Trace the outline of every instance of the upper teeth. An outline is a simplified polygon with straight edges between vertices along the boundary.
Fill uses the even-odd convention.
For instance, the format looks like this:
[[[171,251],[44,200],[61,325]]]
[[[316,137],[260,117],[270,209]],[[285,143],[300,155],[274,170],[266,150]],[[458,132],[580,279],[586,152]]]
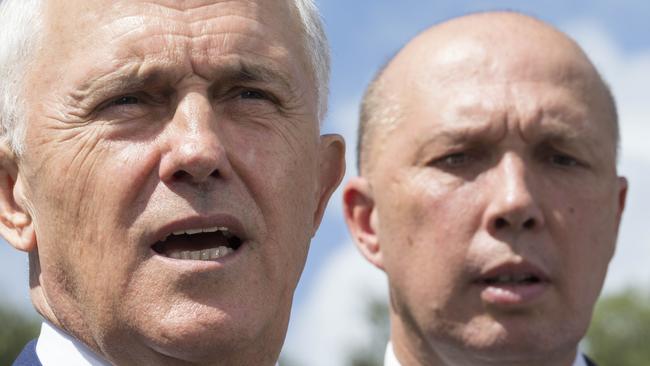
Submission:
[[[171,234],[176,235],[185,235],[183,234],[191,235],[204,232],[208,233],[211,232],[215,232],[219,231],[227,238],[231,238],[233,235],[227,227],[220,227],[209,227],[192,229],[188,229],[176,231]],[[161,240],[164,241],[168,238],[166,237]]]
[[[505,275],[500,275],[494,280],[497,282],[518,282],[526,280],[532,277],[531,275],[527,274],[521,274],[507,275],[503,274]]]

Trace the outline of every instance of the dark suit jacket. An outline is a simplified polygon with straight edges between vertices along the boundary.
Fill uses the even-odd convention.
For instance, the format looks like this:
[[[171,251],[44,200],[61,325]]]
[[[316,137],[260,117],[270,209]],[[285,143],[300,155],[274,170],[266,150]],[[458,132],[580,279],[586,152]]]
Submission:
[[[595,362],[593,362],[590,358],[585,355],[584,354],[584,358],[588,366],[597,366]]]
[[[35,347],[36,345],[36,338],[27,344],[14,362],[12,366],[42,366],[42,365],[36,353]]]

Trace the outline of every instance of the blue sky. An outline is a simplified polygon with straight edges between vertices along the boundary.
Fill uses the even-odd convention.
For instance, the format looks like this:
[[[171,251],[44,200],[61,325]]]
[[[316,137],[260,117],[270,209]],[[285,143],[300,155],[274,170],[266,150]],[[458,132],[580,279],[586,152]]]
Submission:
[[[357,107],[361,94],[377,69],[389,59],[410,38],[434,23],[469,12],[498,9],[518,10],[536,16],[569,32],[585,47],[610,83],[619,100],[623,140],[623,153],[620,166],[622,172],[630,178],[631,185],[628,209],[624,218],[618,252],[611,267],[607,288],[614,290],[630,284],[643,283],[650,285],[650,271],[643,268],[650,255],[650,231],[644,217],[650,202],[650,148],[645,141],[650,137],[650,113],[647,89],[650,80],[650,1],[455,1],[319,0],[318,4],[321,9],[332,50],[332,69],[330,109],[323,131],[344,134],[348,144],[348,177],[356,172],[354,157]],[[329,354],[326,360],[334,361],[341,344],[363,337],[363,331],[347,330],[355,301],[347,305],[345,295],[335,281],[349,280],[368,287],[369,291],[382,293],[384,279],[378,271],[362,261],[352,247],[342,218],[340,190],[334,195],[321,227],[313,242],[304,274],[297,291],[293,316],[285,349],[286,354],[307,365],[319,365],[318,357]],[[27,289],[27,257],[6,245],[0,245],[0,299],[30,312]],[[321,353],[317,348],[311,357],[300,349],[313,349],[318,342],[326,350]],[[321,309],[332,309],[331,314],[321,314]],[[325,320],[329,326],[326,330],[320,326]],[[342,333],[351,334],[353,339],[346,338]],[[323,321],[319,322],[314,318],[320,315]]]

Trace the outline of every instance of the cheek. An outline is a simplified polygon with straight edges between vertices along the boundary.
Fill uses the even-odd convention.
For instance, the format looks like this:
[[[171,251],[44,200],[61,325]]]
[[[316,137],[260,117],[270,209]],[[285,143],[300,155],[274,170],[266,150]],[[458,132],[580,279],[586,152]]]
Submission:
[[[270,219],[281,219],[289,217],[290,221],[285,224],[290,227],[306,223],[315,207],[317,168],[316,144],[312,143],[309,138],[297,132],[286,134],[266,129],[255,133],[239,133],[230,145],[230,152],[229,157],[235,169],[256,199],[266,217]]]
[[[267,258],[263,260],[267,273],[279,283],[288,284],[292,290],[304,265],[312,230],[314,214],[317,206],[316,184],[318,163],[315,144],[311,144],[308,138],[302,137],[300,141],[294,141],[300,136],[282,136],[272,133],[237,135],[243,137],[228,146],[231,152],[229,158],[237,175],[241,178],[260,210],[266,233],[262,235],[269,241],[262,247]],[[286,277],[291,277],[292,281],[287,281]]]
[[[550,229],[562,253],[561,257],[564,262],[563,269],[576,275],[568,276],[571,280],[573,291],[577,293],[584,292],[583,296],[590,298],[597,296],[605,276],[609,262],[614,253],[617,234],[617,220],[615,207],[616,205],[602,195],[581,196],[577,195],[561,197],[566,204],[556,212]]]
[[[468,200],[462,188],[448,189],[444,186],[418,183],[416,184],[396,184],[387,189],[379,205],[380,225],[379,239],[384,255],[385,268],[393,285],[396,300],[401,297],[404,302],[416,304],[429,304],[428,307],[419,306],[413,307],[427,314],[445,310],[453,299],[456,292],[463,290],[460,285],[467,260],[468,252],[480,217],[473,215],[473,200]]]
[[[130,192],[139,190],[133,185],[132,175],[141,161],[128,160],[127,156],[143,156],[129,151],[136,147],[106,141],[100,130],[88,128],[77,135],[75,139],[66,141],[57,141],[56,136],[46,144],[28,150],[25,165],[26,180],[29,186],[27,194],[33,208],[33,216],[44,280],[49,282],[51,292],[63,291],[77,300],[79,307],[95,300],[89,298],[99,294],[107,294],[123,280],[122,275],[129,272],[135,256],[129,254],[125,236],[119,234],[120,227],[115,225],[125,212],[120,212],[121,202],[128,202]],[[124,273],[116,273],[114,268],[124,268]]]

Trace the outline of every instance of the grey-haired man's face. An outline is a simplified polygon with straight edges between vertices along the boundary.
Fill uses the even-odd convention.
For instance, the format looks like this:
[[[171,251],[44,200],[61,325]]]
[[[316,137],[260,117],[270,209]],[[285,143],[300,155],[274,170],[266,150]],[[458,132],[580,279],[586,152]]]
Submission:
[[[45,7],[45,39],[27,80],[29,111],[25,153],[20,159],[18,185],[35,228],[43,298],[41,312],[52,313],[56,323],[116,363],[163,364],[180,360],[202,362],[209,360],[232,364],[262,364],[275,362],[285,333],[294,289],[302,270],[310,239],[316,229],[329,196],[342,174],[342,142],[338,136],[320,136],[317,118],[317,89],[303,46],[302,34],[296,12],[288,1],[50,1]]]

